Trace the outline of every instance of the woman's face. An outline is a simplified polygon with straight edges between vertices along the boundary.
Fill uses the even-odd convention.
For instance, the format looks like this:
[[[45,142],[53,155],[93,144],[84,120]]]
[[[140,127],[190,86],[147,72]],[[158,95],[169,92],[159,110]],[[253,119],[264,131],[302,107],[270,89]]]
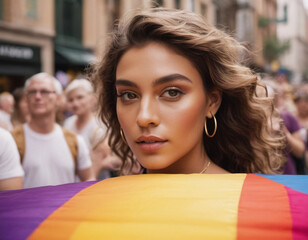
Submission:
[[[67,107],[69,111],[78,116],[80,116],[86,114],[87,114],[92,111],[93,103],[93,99],[91,94],[90,94],[85,90],[81,88],[76,88],[68,93],[67,96]]]
[[[308,100],[304,98],[301,98],[297,100],[295,104],[298,112],[298,115],[301,117],[307,117],[308,115]]]
[[[198,172],[203,168],[205,160],[205,154],[202,141],[202,137],[204,129],[204,123],[206,116],[211,117],[210,110],[215,114],[217,109],[209,106],[211,100],[207,101],[201,77],[197,70],[190,61],[163,44],[155,43],[150,43],[142,47],[132,48],[125,53],[120,60],[116,72],[117,106],[117,116],[129,146],[140,163],[151,172],[162,172],[166,173],[181,172]]]

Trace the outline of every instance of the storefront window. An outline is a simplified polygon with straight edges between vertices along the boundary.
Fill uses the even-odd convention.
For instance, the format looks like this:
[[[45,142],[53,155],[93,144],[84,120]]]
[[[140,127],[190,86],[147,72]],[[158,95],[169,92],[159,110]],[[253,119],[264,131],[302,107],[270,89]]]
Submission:
[[[57,32],[56,41],[61,43],[70,45],[74,44],[81,45],[82,39],[82,0],[56,0],[56,30]]]
[[[194,0],[187,0],[186,5],[186,9],[190,11],[194,12],[195,8],[195,4]]]
[[[163,6],[163,0],[156,0],[154,3],[155,8],[156,7]]]
[[[207,14],[207,5],[205,3],[201,3],[201,15],[204,16],[208,17]]]
[[[37,0],[26,0],[26,16],[30,18],[37,18]]]

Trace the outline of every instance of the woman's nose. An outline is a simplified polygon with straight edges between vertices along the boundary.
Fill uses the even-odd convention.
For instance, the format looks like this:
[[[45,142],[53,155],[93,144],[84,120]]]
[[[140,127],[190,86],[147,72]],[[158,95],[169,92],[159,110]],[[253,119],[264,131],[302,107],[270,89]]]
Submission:
[[[159,108],[157,103],[154,99],[148,98],[143,98],[140,103],[139,111],[138,113],[137,120],[137,124],[141,127],[146,127],[155,126],[159,125],[160,121],[159,114]]]
[[[79,105],[77,100],[75,99],[71,101],[71,105],[74,107],[78,106]]]

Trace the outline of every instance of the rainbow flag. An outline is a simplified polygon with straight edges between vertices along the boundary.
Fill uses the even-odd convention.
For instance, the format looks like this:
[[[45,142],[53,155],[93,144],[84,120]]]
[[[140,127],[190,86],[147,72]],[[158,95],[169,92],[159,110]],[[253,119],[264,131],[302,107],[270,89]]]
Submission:
[[[82,239],[175,239],[236,239],[240,240],[244,239],[281,240],[285,239],[308,240],[308,176],[301,176],[244,174],[206,175],[198,174],[179,175],[157,174],[147,174],[118,177],[96,182],[86,182],[2,192],[0,194],[0,240],[37,239],[41,240]]]

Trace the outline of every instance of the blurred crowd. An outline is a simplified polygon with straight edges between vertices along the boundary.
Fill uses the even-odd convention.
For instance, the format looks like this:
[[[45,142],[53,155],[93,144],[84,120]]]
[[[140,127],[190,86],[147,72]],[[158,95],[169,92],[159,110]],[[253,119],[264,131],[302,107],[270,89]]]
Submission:
[[[46,73],[39,73],[26,80],[24,87],[15,89],[13,93],[5,92],[0,93],[0,137],[1,141],[0,152],[0,190],[35,187],[47,185],[54,185],[80,181],[103,179],[118,176],[121,165],[121,161],[111,150],[108,146],[108,137],[105,125],[99,118],[97,112],[96,99],[92,85],[87,79],[73,79],[64,89],[57,79]]]
[[[308,84],[303,84],[295,87],[289,83],[286,74],[277,74],[276,76],[272,77],[267,76],[262,79],[265,84],[267,92],[267,96],[273,99],[274,107],[274,114],[272,118],[271,128],[275,131],[284,134],[285,144],[284,153],[286,157],[286,162],[283,170],[283,174],[307,174],[308,158],[308,103]]]
[[[13,93],[5,92],[0,93],[0,190],[24,188],[108,178],[118,176],[122,161],[111,150],[108,145],[108,137],[107,128],[100,119],[97,112],[97,100],[91,83],[85,79],[74,79],[64,88],[57,79],[46,73],[40,73],[33,76],[26,81],[24,87],[15,89]],[[308,152],[308,84],[295,87],[290,84],[284,74],[279,74],[274,77],[266,76],[262,79],[265,85],[265,91],[257,93],[262,97],[272,97],[275,109],[270,126],[273,132],[284,133],[286,163],[282,170],[283,174],[307,174]],[[142,172],[141,168],[137,166],[132,170],[136,173]]]

